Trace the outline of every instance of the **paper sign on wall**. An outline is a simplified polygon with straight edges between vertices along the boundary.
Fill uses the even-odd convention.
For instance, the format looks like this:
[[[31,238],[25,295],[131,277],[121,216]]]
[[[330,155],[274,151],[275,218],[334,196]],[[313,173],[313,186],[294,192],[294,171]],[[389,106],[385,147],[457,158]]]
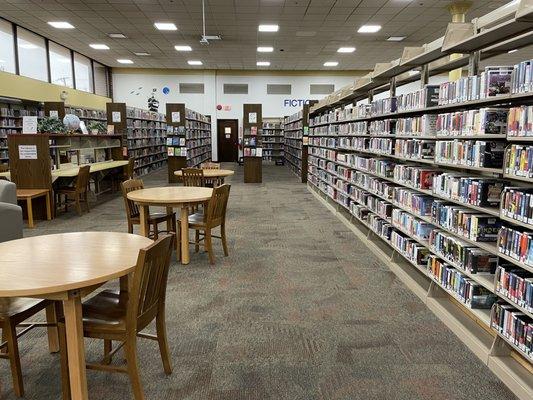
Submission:
[[[254,113],[249,113],[248,118],[248,123],[257,123],[257,113],[253,112]]]
[[[121,123],[121,113],[118,111],[113,111],[112,114],[112,122],[115,123]]]
[[[180,112],[173,112],[172,111],[171,116],[172,123],[180,123],[181,121],[181,117]]]
[[[227,134],[231,134],[231,127],[225,127],[225,133]]]
[[[37,116],[24,116],[23,119],[23,128],[22,133],[29,134],[36,134],[37,132],[37,124],[38,124],[37,120]]]
[[[59,119],[59,112],[56,110],[50,110],[49,112],[49,116],[50,118],[54,118]]]
[[[19,159],[22,160],[36,160],[37,158],[37,146],[35,145],[19,145],[18,147],[19,155]]]

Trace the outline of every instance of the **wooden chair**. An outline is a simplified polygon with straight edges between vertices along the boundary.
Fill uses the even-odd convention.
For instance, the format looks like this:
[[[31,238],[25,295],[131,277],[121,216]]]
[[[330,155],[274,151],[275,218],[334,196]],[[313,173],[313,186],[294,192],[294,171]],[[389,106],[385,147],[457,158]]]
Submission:
[[[182,171],[182,178],[184,186],[190,186],[203,187],[205,183],[203,170],[195,168],[183,168]]]
[[[87,364],[88,369],[110,372],[127,373],[131,381],[134,400],[140,400],[144,398],[139,372],[139,367],[137,357],[137,337],[158,341],[165,374],[172,374],[172,369],[168,349],[165,318],[165,303],[167,279],[174,238],[174,234],[163,236],[146,248],[140,250],[134,272],[132,277],[131,292],[124,292],[105,290],[83,303],[82,307],[83,321],[83,331],[85,337],[104,340],[104,356],[100,364]],[[61,364],[64,398],[70,398],[70,392],[68,374],[68,356],[66,350],[66,336],[64,320],[60,319],[59,325],[61,354],[62,358]],[[119,366],[111,365],[113,355],[123,346],[125,350],[126,366]],[[155,319],[157,335],[150,335],[141,332]],[[114,350],[113,341],[121,342]]]
[[[128,224],[128,232],[133,234],[133,225],[140,225],[140,212],[138,206],[132,201],[127,198],[127,194],[132,191],[144,189],[143,181],[139,179],[131,179],[121,183],[121,188],[123,197],[125,204],[126,213]],[[167,222],[167,232],[176,232],[176,213],[160,213],[151,213],[148,219],[151,235],[157,241],[160,232],[158,226],[161,222]]]
[[[88,199],[88,189],[90,174],[90,166],[87,165],[80,167],[74,186],[62,187],[56,190],[58,207],[61,207],[61,195],[64,195],[65,202],[64,203],[66,213],[68,210],[68,202],[70,201],[75,203],[78,214],[82,215],[81,202],[84,202],[88,213],[90,210]]]
[[[24,389],[21,365],[18,346],[18,338],[27,333],[34,328],[44,326],[48,327],[48,335],[50,352],[57,352],[59,348],[57,328],[54,305],[50,301],[27,298],[4,298],[0,300],[0,326],[2,330],[2,340],[0,343],[0,358],[8,359],[10,363],[14,392],[16,396],[21,397],[24,395]],[[46,309],[47,323],[22,323],[44,309]],[[26,327],[21,332],[16,332],[16,327]]]
[[[129,157],[127,166],[125,166],[124,175],[125,179],[124,180],[134,179],[134,168],[135,160],[134,158],[130,158]]]
[[[227,205],[230,191],[230,185],[224,183],[224,185],[214,188],[212,196],[208,204],[205,212],[201,213],[196,213],[189,216],[189,220],[190,228],[195,230],[195,252],[199,252],[199,247],[200,241],[204,240],[204,249],[208,252],[210,264],[215,264],[215,259],[212,244],[212,238],[221,238],[224,251],[224,255],[228,257],[228,251],[225,226]],[[214,236],[211,231],[220,225],[221,236]],[[178,222],[178,230],[180,230],[180,225]]]
[[[9,167],[8,164],[0,164],[0,173],[7,172],[9,171]],[[9,181],[8,177],[0,176],[0,180],[5,180]]]
[[[204,162],[206,163],[202,163],[200,166],[201,169],[221,169],[221,167],[220,163],[208,162]]]

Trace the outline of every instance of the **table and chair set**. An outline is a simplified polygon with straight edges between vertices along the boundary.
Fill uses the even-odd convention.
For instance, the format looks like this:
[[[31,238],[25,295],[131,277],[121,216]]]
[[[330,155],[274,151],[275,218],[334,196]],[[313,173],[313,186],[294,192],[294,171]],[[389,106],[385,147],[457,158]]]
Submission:
[[[135,400],[144,399],[137,357],[137,338],[158,341],[164,373],[172,373],[172,362],[169,355],[165,319],[165,295],[170,262],[174,248],[182,264],[189,264],[189,229],[195,230],[194,245],[197,253],[203,240],[210,264],[216,263],[211,238],[218,237],[222,240],[224,255],[228,255],[225,227],[230,185],[224,184],[224,178],[233,175],[233,171],[225,170],[210,165],[203,169],[186,169],[175,172],[183,180],[183,186],[145,188],[140,179],[128,179],[121,184],[128,224],[128,233],[108,232],[78,232],[22,238],[22,223],[20,214],[17,223],[12,225],[12,232],[0,233],[0,326],[2,330],[0,357],[9,359],[15,396],[23,396],[24,390],[17,338],[34,328],[47,328],[50,353],[60,351],[61,386],[64,399],[88,400],[86,369],[127,374],[131,382],[132,393]],[[0,181],[0,218],[15,222],[16,190],[13,183]],[[84,337],[103,340],[103,356],[100,363],[86,363]],[[81,301],[108,282],[119,279],[118,290],[102,290],[88,300]],[[46,313],[46,322],[37,323],[25,322],[43,309]],[[125,366],[113,364],[113,358],[120,349],[124,350]],[[141,332],[155,320],[156,335]],[[2,214],[1,207],[5,201],[11,214]],[[150,212],[150,207],[163,207],[167,212]],[[140,235],[132,234],[134,225],[138,225]],[[212,229],[220,228],[220,236],[213,236]],[[158,229],[160,224],[166,224],[165,229]],[[179,209],[178,216],[173,209]]]

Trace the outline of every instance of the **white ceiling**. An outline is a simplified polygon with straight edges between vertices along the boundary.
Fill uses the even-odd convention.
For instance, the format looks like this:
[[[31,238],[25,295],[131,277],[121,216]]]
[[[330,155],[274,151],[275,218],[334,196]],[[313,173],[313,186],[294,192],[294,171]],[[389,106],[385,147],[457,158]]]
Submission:
[[[207,0],[207,34],[221,34],[224,40],[205,47],[199,44],[202,27],[201,0],[0,0],[0,16],[60,43],[110,66],[123,66],[116,62],[116,58],[131,58],[135,63],[130,67],[153,68],[189,68],[187,60],[202,60],[204,64],[201,68],[216,69],[257,69],[256,61],[271,61],[269,69],[284,70],[320,70],[325,61],[339,61],[338,70],[361,70],[372,69],[375,63],[389,61],[400,56],[404,46],[421,45],[442,36],[451,18],[446,6],[452,2],[448,0]],[[473,0],[467,20],[485,14],[510,0]],[[152,24],[157,21],[174,22],[179,31],[169,32],[158,31]],[[379,24],[384,28],[376,34],[358,34],[357,29],[364,24]],[[47,25],[47,21],[67,21],[75,26],[76,30],[59,30]],[[261,23],[280,24],[278,33],[258,33],[257,26]],[[173,45],[188,44],[194,49],[192,53],[177,53]],[[336,54],[339,46],[356,46],[357,52],[350,54]],[[89,43],[104,43],[110,46],[110,50],[101,51],[90,49]],[[256,52],[257,45],[274,46],[274,53],[261,54]],[[408,36],[405,41],[398,43],[386,42],[388,36]],[[128,39],[110,39],[106,34],[121,31]],[[149,52],[150,56],[136,56],[132,52]]]

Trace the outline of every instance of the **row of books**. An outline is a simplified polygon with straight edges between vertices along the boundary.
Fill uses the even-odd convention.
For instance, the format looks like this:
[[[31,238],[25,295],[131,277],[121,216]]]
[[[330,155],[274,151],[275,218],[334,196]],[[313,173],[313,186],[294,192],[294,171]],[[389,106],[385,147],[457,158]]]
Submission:
[[[21,127],[22,125],[22,120],[18,119],[8,118],[4,118],[0,119],[0,127]]]
[[[435,142],[426,140],[414,139],[396,139],[394,146],[394,156],[415,160],[426,159],[433,159],[435,154]]]
[[[205,116],[193,110],[187,109],[186,110],[186,119],[191,120],[195,120],[203,122],[205,124],[210,124],[211,122],[211,118],[207,116]]]
[[[166,140],[166,145],[169,146],[185,146],[186,142],[186,141],[185,137],[182,137],[175,136],[171,137],[167,137]]]
[[[513,144],[507,149],[507,155],[505,159],[504,172],[509,175],[526,178],[530,178],[533,177],[533,146]]]
[[[527,311],[533,314],[533,273],[516,267],[512,265],[499,265],[495,272],[495,280],[496,284],[495,289],[497,293],[507,298]]]
[[[483,108],[481,109],[438,114],[436,124],[437,135],[447,136],[489,135],[506,134],[508,121],[509,110],[497,108]]]
[[[107,115],[106,111],[102,110],[94,110],[81,108],[69,107],[65,107],[65,114],[72,114],[77,116],[81,119],[88,120],[95,120],[102,121],[107,120]]]
[[[370,135],[394,135],[396,132],[396,119],[385,119],[383,120],[379,120],[371,121],[369,125],[369,131]]]
[[[517,261],[533,267],[533,232],[525,232],[513,227],[506,226],[502,226],[499,231],[497,244],[499,252]]]
[[[513,107],[509,109],[508,124],[507,131],[508,137],[533,137],[533,106],[525,106]]]
[[[528,93],[533,91],[533,60],[527,60],[517,64],[513,67],[513,71],[511,79],[511,89],[512,93]]]
[[[30,110],[14,108],[1,107],[0,110],[0,117],[4,118],[5,117],[14,117],[33,116],[44,117],[44,112],[43,110],[31,109]]]
[[[502,168],[505,148],[505,143],[496,141],[464,140],[451,140],[447,141],[437,141],[435,147],[435,161],[439,163],[443,163],[466,166],[470,166],[484,168]]]
[[[127,126],[130,130],[131,128],[140,129],[145,129],[162,130],[166,130],[166,125],[164,124],[165,123],[148,121],[144,120],[128,119],[127,122]]]
[[[143,119],[148,120],[159,121],[165,123],[167,117],[163,114],[146,110],[130,107],[126,107],[126,117],[133,119]]]
[[[479,206],[495,207],[499,205],[501,195],[503,188],[503,182],[488,178],[470,177],[460,173],[445,172],[433,175],[433,192],[438,195],[444,197],[467,204]]]
[[[428,249],[409,237],[407,237],[402,233],[397,231],[393,231],[390,238],[390,242],[393,247],[405,257],[413,263],[421,268],[425,268],[428,259],[430,254]]]
[[[169,147],[171,146],[167,147],[167,154],[168,156],[185,157],[187,156],[187,148],[185,147]]]
[[[396,125],[396,135],[415,136],[435,136],[436,132],[436,126],[437,116],[433,114],[424,114],[424,115],[415,117],[403,118],[398,118]]]
[[[434,85],[426,84],[423,88],[406,94],[402,94],[397,96],[397,110],[401,112],[404,111],[416,110],[418,109],[432,107],[438,105],[439,93],[439,85]]]
[[[533,226],[533,188],[522,188],[506,187],[503,191],[501,209],[501,214],[504,216]]]
[[[262,152],[262,148],[257,148],[245,147],[243,150],[243,155],[246,157],[262,157],[263,153]]]
[[[493,305],[491,316],[491,327],[498,331],[505,338],[517,347],[531,360],[533,360],[533,320],[525,314],[507,303],[498,302]]]

